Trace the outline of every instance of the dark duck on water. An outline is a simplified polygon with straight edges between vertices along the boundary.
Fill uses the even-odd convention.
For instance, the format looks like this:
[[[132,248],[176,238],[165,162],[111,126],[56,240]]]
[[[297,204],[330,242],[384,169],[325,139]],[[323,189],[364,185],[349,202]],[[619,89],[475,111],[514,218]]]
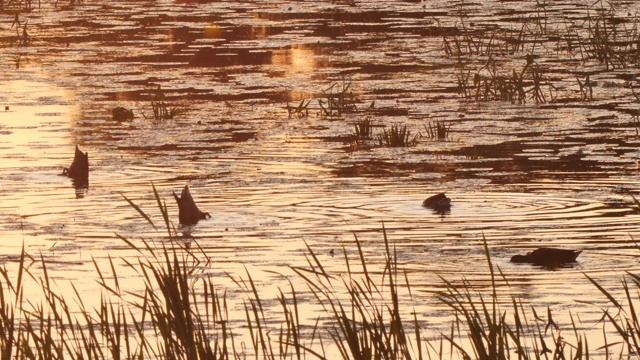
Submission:
[[[447,197],[444,193],[439,193],[429,197],[423,201],[422,206],[428,208],[440,211],[447,210],[451,209],[451,199]]]
[[[515,255],[509,260],[513,263],[527,263],[535,265],[553,268],[558,267],[564,264],[575,262],[577,258],[582,251],[578,251],[566,249],[552,248],[540,248],[523,255]]]
[[[76,180],[88,180],[89,170],[88,152],[83,153],[79,148],[78,145],[76,145],[74,158],[71,164],[68,168],[64,168],[62,174],[67,176]]]
[[[180,224],[185,225],[193,225],[197,224],[199,220],[211,218],[211,215],[207,212],[202,212],[197,206],[190,192],[188,185],[185,185],[180,197],[174,192],[173,193],[178,205],[179,211],[179,220]]]

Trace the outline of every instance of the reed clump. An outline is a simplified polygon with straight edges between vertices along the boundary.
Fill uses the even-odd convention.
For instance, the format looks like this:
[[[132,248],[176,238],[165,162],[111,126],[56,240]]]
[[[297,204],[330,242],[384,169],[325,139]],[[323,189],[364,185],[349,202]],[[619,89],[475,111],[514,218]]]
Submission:
[[[448,140],[450,132],[451,125],[446,123],[442,121],[436,121],[434,122],[429,122],[428,124],[424,125],[426,134],[428,138],[436,140],[443,141]]]
[[[588,58],[593,58],[604,64],[607,70],[623,68],[638,65],[640,58],[637,47],[640,36],[638,25],[640,21],[637,15],[631,16],[630,14],[625,18],[616,15],[616,10],[613,3],[610,3],[599,0],[593,4],[588,17],[587,23],[588,35],[586,39],[581,42],[584,52]]]
[[[357,111],[356,98],[351,89],[352,84],[350,81],[342,80],[342,82],[334,83],[326,89],[322,91],[322,96],[318,100],[318,104],[320,108],[320,114],[324,117],[339,117],[346,113],[351,113]]]
[[[377,139],[379,146],[386,147],[408,147],[416,144],[419,136],[419,134],[412,136],[411,132],[405,124],[392,124],[389,129],[383,128],[382,131],[377,134]]]
[[[578,77],[576,86],[571,90],[564,86],[566,79],[558,78],[555,68],[556,59],[550,55],[544,44],[550,44],[558,52],[568,55],[563,60],[568,63],[589,64],[602,64],[591,70],[591,75],[612,75],[611,70],[632,69],[640,65],[640,52],[637,47],[640,42],[640,16],[617,3],[598,0],[584,6],[585,16],[578,21],[563,17],[560,23],[548,22],[548,4],[545,0],[535,4],[537,14],[519,19],[517,28],[494,27],[465,21],[464,16],[455,24],[454,29],[442,37],[443,51],[446,56],[455,60],[457,91],[462,97],[480,102],[493,101],[507,101],[523,105],[530,100],[538,104],[573,100],[573,94],[579,92],[582,101],[592,101],[594,83],[586,74]],[[530,62],[533,58],[547,60],[549,64]],[[517,64],[524,56],[528,63],[523,67]],[[568,98],[560,98],[564,94],[569,94]]]
[[[162,90],[159,84],[156,89],[148,90],[151,97],[151,107],[153,119],[158,120],[168,120],[172,119],[187,112],[187,108],[184,104],[175,104],[168,102],[165,94]]]
[[[513,69],[509,75],[502,73],[496,60],[489,58],[479,71],[471,76],[471,71],[462,69],[457,76],[457,91],[461,96],[472,99],[478,102],[497,101],[507,101],[513,103],[522,104],[526,103],[528,98],[533,99],[537,104],[551,102],[557,99],[557,88],[547,79],[540,66],[536,64],[532,55],[525,56],[526,62],[520,71]]]
[[[355,135],[356,139],[361,140],[371,139],[373,135],[373,129],[374,125],[370,118],[366,118],[362,119],[358,119],[354,125]]]

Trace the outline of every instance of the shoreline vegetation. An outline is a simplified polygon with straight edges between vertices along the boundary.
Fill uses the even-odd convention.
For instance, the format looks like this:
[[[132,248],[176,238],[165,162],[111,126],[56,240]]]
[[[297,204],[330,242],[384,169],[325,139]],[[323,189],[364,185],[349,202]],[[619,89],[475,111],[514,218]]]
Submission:
[[[246,278],[233,280],[247,295],[244,301],[244,324],[230,321],[226,290],[215,286],[210,277],[199,276],[196,269],[208,266],[207,256],[195,242],[185,243],[169,219],[166,205],[153,187],[154,195],[169,237],[158,247],[142,238],[140,247],[124,236],[116,236],[141,255],[135,259],[120,259],[138,272],[144,289],[134,294],[120,289],[115,262],[110,258],[111,275],[100,269],[94,260],[98,283],[103,288],[99,308],[86,309],[81,294],[73,287],[76,296],[62,296],[54,290],[44,258],[37,260],[22,249],[17,271],[9,271],[6,263],[0,267],[0,350],[2,359],[247,359],[314,359],[545,359],[631,358],[640,354],[640,324],[636,309],[640,302],[640,276],[628,272],[623,280],[624,298],[617,298],[589,276],[585,276],[608,302],[608,308],[601,308],[604,346],[591,349],[589,340],[570,313],[571,325],[563,328],[553,320],[551,310],[541,311],[528,307],[523,299],[515,297],[505,302],[499,291],[508,283],[500,268],[494,265],[485,238],[484,247],[491,283],[489,294],[478,292],[468,281],[456,282],[441,278],[445,289],[435,295],[450,311],[452,319],[450,331],[435,339],[426,339],[420,331],[424,320],[405,301],[407,296],[412,299],[411,286],[405,273],[398,265],[396,248],[381,224],[386,261],[382,269],[375,269],[367,261],[360,241],[354,232],[355,256],[345,255],[346,274],[333,274],[327,271],[313,249],[305,241],[307,266],[290,268],[306,285],[311,296],[302,297],[290,279],[288,289],[279,289],[276,300],[282,309],[278,314],[268,313],[264,304],[272,300],[260,295],[251,273],[247,269]],[[33,278],[41,285],[42,304],[24,297],[26,278]],[[322,309],[313,323],[302,321],[305,302],[313,302]],[[41,262],[43,274],[40,279],[30,272],[27,262]],[[157,229],[151,218],[125,196],[126,201]],[[79,311],[70,310],[76,304],[80,307]]]

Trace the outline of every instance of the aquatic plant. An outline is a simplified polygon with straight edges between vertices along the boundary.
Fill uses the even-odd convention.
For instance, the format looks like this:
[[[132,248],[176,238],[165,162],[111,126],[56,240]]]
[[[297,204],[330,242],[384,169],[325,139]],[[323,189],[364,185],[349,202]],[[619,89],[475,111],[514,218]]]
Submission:
[[[401,126],[397,124],[392,124],[389,130],[383,127],[382,131],[377,134],[377,138],[379,146],[390,147],[407,147],[413,145],[417,142],[418,134],[411,138],[411,133],[408,129],[406,125]]]
[[[455,31],[451,34],[443,35],[443,47],[444,51],[447,56],[457,58],[459,62],[464,58],[468,59],[479,56],[492,57],[500,56],[498,57],[508,56],[518,52],[523,52],[527,51],[535,46],[536,40],[547,33],[547,21],[545,15],[541,15],[546,13],[546,5],[538,3],[536,7],[539,15],[520,19],[521,25],[519,29],[505,29],[489,27],[478,27],[474,29],[473,26],[468,26],[463,15],[455,25]],[[527,47],[528,44],[534,45]]]
[[[471,70],[464,71],[462,68],[456,75],[457,85],[457,93],[464,98],[473,98],[473,91],[474,87],[472,86],[470,81],[471,77]]]
[[[634,127],[636,134],[636,136],[640,136],[640,115],[638,114],[636,114],[632,116],[632,123]]]
[[[31,41],[31,36],[28,34],[27,29],[27,25],[28,25],[26,21],[22,24],[18,21],[17,20],[16,27],[16,33],[18,38],[18,42],[19,46],[29,46],[29,45]]]
[[[631,280],[631,284],[625,279],[622,280],[622,284],[624,293],[624,300],[620,301],[609,291],[602,286],[594,279],[585,274],[588,280],[605,296],[609,303],[615,310],[614,312],[602,307],[603,319],[613,326],[615,333],[619,336],[619,340],[623,346],[624,350],[620,351],[621,355],[624,353],[637,355],[640,354],[640,319],[638,316],[638,309],[640,306],[640,276],[627,271],[627,275]],[[620,345],[605,337],[606,342],[604,347],[608,355],[613,347]]]
[[[383,234],[385,261],[383,269],[374,271],[378,274],[384,274],[379,283],[369,269],[362,246],[354,232],[354,236],[359,264],[349,265],[347,250],[343,247],[348,273],[342,279],[327,272],[309,245],[305,244],[309,252],[308,261],[308,268],[293,267],[292,269],[308,284],[309,289],[328,312],[331,319],[329,333],[342,358],[347,359],[408,359],[413,358],[412,354],[416,354],[418,358],[422,358],[422,343],[420,329],[416,314],[410,321],[403,318],[407,313],[400,305],[400,289],[409,285],[399,280],[402,273],[398,266],[396,249],[387,237],[383,224]],[[335,293],[338,281],[346,290],[348,296],[342,301],[340,295]],[[357,274],[355,265],[360,268]]]
[[[334,83],[328,88],[322,91],[323,97],[317,100],[321,111],[321,115],[327,117],[338,117],[344,115],[342,114],[356,111],[356,102],[355,97],[351,90],[351,82],[343,79],[341,83]]]
[[[373,126],[372,121],[368,117],[363,119],[358,119],[354,125],[355,131],[355,135],[356,139],[363,140],[372,138],[373,134]]]
[[[469,56],[479,56],[477,55],[489,56],[498,51],[499,46],[496,41],[496,31],[491,32],[487,31],[474,31],[466,26],[464,18],[460,18],[459,25],[456,25],[457,33],[459,35],[451,36],[443,36],[443,42],[445,54],[448,56],[456,57]]]
[[[540,67],[535,63],[533,54],[527,54],[525,58],[526,62],[519,72],[512,68],[510,76],[500,72],[498,63],[495,59],[489,58],[479,71],[473,75],[473,84],[470,83],[471,72],[460,72],[457,76],[457,92],[465,98],[472,98],[477,102],[494,101],[507,101],[520,104],[526,103],[527,95],[537,103],[546,103],[557,99],[557,89],[544,75]]]
[[[549,81],[545,78],[537,64],[535,64],[529,68],[532,70],[530,71],[532,79],[532,87],[527,91],[532,93],[532,97],[536,103],[546,103],[552,101],[556,99],[556,95],[555,91],[557,91],[556,87]],[[549,92],[549,100],[545,95],[545,87]]]
[[[581,81],[579,77],[576,74],[576,77],[581,95],[581,100],[584,101],[592,101],[593,99],[593,83],[590,79],[590,75],[587,75],[584,81]]]
[[[297,107],[293,107],[288,103],[287,102],[287,107],[288,117],[291,118],[295,117],[297,118],[301,118],[308,117],[309,113],[309,105],[311,102],[311,100],[307,100],[306,103],[304,98],[299,104]]]
[[[175,118],[177,116],[186,112],[186,105],[175,105],[170,103],[166,101],[166,97],[159,84],[156,89],[148,90],[151,97],[151,107],[154,119],[159,120],[166,120]]]
[[[511,76],[507,76],[499,74],[497,63],[490,57],[480,70],[473,77],[473,97],[475,101],[506,101],[524,103],[526,99],[523,78],[524,72],[528,66],[527,64],[520,73],[513,70]],[[467,84],[463,84],[465,88],[470,86]]]
[[[640,55],[637,50],[637,45],[640,40],[640,33],[638,27],[640,20],[637,15],[631,16],[624,20],[617,16],[613,3],[607,3],[606,7],[604,0],[598,0],[592,6],[587,22],[588,38],[581,42],[584,51],[588,58],[593,58],[604,64],[607,70],[612,69],[623,68],[632,65],[637,65],[640,60]]]
[[[451,125],[447,125],[445,122],[439,121],[435,121],[435,123],[430,122],[424,126],[426,134],[429,138],[442,141],[447,139],[449,135],[450,131]]]

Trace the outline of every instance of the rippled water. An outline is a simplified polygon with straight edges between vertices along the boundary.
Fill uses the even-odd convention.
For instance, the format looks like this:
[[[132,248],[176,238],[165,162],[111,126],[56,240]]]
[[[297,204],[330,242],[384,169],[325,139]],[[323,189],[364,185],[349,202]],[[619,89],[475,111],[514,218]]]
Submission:
[[[114,233],[135,239],[165,240],[121,196],[127,196],[161,224],[151,187],[153,182],[177,223],[177,207],[170,194],[188,184],[199,206],[213,215],[190,231],[212,260],[207,273],[218,278],[222,286],[235,286],[226,275],[245,276],[245,266],[269,294],[291,274],[288,266],[305,266],[306,242],[332,271],[345,272],[342,246],[355,256],[354,232],[362,242],[371,264],[383,266],[382,221],[398,252],[399,265],[407,271],[418,312],[436,333],[449,325],[432,292],[443,288],[440,277],[458,281],[462,276],[485,287],[489,282],[482,237],[511,285],[506,291],[538,306],[583,313],[589,328],[599,316],[598,309],[573,301],[604,302],[583,272],[618,290],[623,271],[638,272],[640,251],[631,237],[638,235],[639,214],[629,195],[638,193],[636,99],[631,89],[638,64],[612,69],[562,49],[565,43],[549,34],[585,33],[588,2],[550,4],[501,2],[469,3],[453,1],[381,2],[371,0],[351,6],[330,1],[302,2],[120,2],[109,4],[90,0],[76,6],[52,8],[52,3],[19,15],[31,38],[28,46],[20,43],[9,10],[1,16],[2,61],[0,103],[10,108],[0,114],[0,225],[3,230],[2,260],[14,264],[22,246],[51,263],[49,271],[63,290],[70,279],[82,291],[97,289],[93,261],[108,268],[108,258],[137,256]],[[541,13],[546,17],[547,35],[526,42],[522,51],[498,56],[501,70],[522,69],[527,52],[536,54],[536,63],[555,87],[556,100],[538,104],[530,98],[524,104],[463,98],[456,91],[457,61],[444,53],[443,37],[456,37],[463,21],[476,34],[514,34],[525,24],[534,28]],[[409,148],[354,147],[353,122],[366,116],[379,125],[406,124],[415,135],[432,121],[444,121],[452,127],[447,142],[421,137]],[[510,256],[542,246],[555,246],[585,250],[574,267],[552,271],[508,263]],[[320,117],[317,101],[332,84],[349,83],[360,111],[337,118]],[[89,187],[76,189],[61,169],[70,164],[75,145],[88,152],[91,166]],[[152,120],[149,93],[158,86],[187,112],[169,120]],[[420,206],[424,197],[443,190],[454,200],[450,214],[438,214]],[[576,79],[588,75],[595,81],[593,98],[583,102]],[[310,116],[290,118],[285,107],[312,99]],[[118,105],[133,109],[134,121],[114,122],[110,111]],[[489,56],[482,54],[468,58],[467,69],[479,72]],[[637,13],[637,5],[632,2],[615,4],[621,18]],[[137,274],[122,273],[134,289]]]

